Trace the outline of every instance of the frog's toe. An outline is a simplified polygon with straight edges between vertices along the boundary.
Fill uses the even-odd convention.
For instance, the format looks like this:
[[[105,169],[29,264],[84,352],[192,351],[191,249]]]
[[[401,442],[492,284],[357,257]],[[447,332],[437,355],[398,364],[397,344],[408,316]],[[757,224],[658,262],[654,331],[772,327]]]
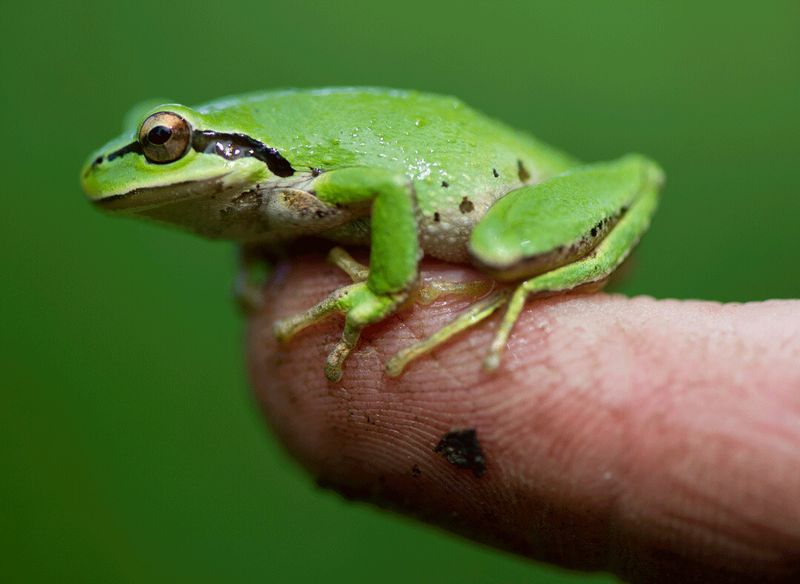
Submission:
[[[253,286],[248,282],[244,282],[238,277],[234,284],[233,291],[234,300],[239,311],[242,315],[247,316],[257,313],[263,308],[263,302],[261,288],[258,286]]]
[[[232,287],[232,292],[235,303],[243,315],[248,316],[260,311],[263,307],[263,295],[262,290],[269,277],[270,271],[269,263],[255,251],[248,249],[242,249],[239,253],[239,268]]]
[[[277,321],[273,324],[273,334],[279,343],[285,343],[289,341],[295,333],[299,331],[299,325],[292,321],[297,318],[297,316]]]
[[[336,344],[329,354],[326,360],[325,371],[326,378],[330,381],[337,382],[341,380],[343,373],[343,366],[346,359],[357,343],[362,329],[365,325],[356,323],[348,315],[342,337]]]
[[[303,329],[323,319],[332,312],[345,313],[345,325],[341,338],[330,352],[325,365],[325,374],[328,379],[335,382],[341,380],[343,364],[350,353],[355,347],[364,327],[384,319],[396,309],[407,297],[407,293],[388,295],[377,294],[370,290],[366,283],[360,282],[339,289],[307,311],[276,322],[273,328],[274,334],[280,342],[286,342]]]
[[[369,274],[369,267],[358,262],[343,248],[338,246],[331,249],[327,257],[327,261],[343,271],[355,282],[365,281]]]
[[[302,330],[322,320],[332,313],[337,312],[347,312],[349,305],[349,296],[353,293],[351,289],[360,285],[356,284],[338,289],[316,305],[304,312],[276,321],[273,326],[273,332],[278,341],[282,343],[288,342],[294,336]]]
[[[417,358],[430,352],[457,334],[481,322],[490,316],[508,301],[508,290],[502,289],[494,292],[475,303],[452,321],[428,337],[398,352],[386,363],[386,374],[393,377],[399,376],[410,362]]]
[[[484,370],[488,372],[493,372],[497,370],[500,364],[501,360],[501,352],[495,351],[490,351],[488,355],[485,358],[482,365]]]
[[[335,383],[340,381],[343,375],[343,365],[346,358],[349,354],[352,348],[347,346],[341,341],[339,341],[327,358],[324,371],[326,378],[330,381]]]

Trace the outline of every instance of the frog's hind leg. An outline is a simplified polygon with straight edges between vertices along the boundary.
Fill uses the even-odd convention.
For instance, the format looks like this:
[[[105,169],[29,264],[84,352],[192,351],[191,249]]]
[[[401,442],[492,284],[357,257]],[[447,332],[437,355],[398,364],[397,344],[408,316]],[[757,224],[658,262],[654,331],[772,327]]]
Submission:
[[[489,316],[507,300],[508,290],[503,290],[492,294],[476,303],[450,323],[429,337],[399,352],[387,362],[386,371],[389,376],[399,376],[409,362],[429,352],[456,334],[480,322]],[[483,280],[464,282],[456,282],[441,280],[431,280],[417,286],[413,291],[411,299],[424,305],[429,305],[442,296],[460,296],[477,297],[485,295],[492,291],[494,284],[491,280]],[[356,260],[344,249],[338,246],[331,249],[327,258],[328,262],[344,271],[355,284],[367,279],[370,269]],[[294,316],[295,325],[291,320],[283,321],[282,325],[289,327],[305,326],[322,318],[331,311],[346,311],[338,297],[330,297],[303,315]],[[329,360],[341,361],[349,350],[348,346],[354,345],[357,337],[344,340],[355,333],[346,329],[343,339],[333,351]],[[290,335],[295,333],[287,331]]]
[[[369,277],[369,267],[355,260],[346,250],[338,246],[331,249],[327,257],[327,261],[331,264],[337,267],[346,273],[354,283],[364,281]]]
[[[657,204],[658,186],[648,185],[642,195],[632,206],[601,243],[587,256],[582,259],[524,281],[514,291],[484,363],[484,370],[493,371],[499,366],[501,356],[513,328],[520,315],[528,296],[534,294],[572,290],[577,286],[601,281],[609,276],[626,258],[646,229]]]
[[[425,339],[398,352],[387,362],[386,371],[389,376],[399,376],[407,365],[413,360],[431,351],[448,340],[455,335],[482,321],[491,315],[508,300],[509,292],[506,288],[494,292],[474,304],[455,319]],[[476,283],[465,283],[468,285]]]

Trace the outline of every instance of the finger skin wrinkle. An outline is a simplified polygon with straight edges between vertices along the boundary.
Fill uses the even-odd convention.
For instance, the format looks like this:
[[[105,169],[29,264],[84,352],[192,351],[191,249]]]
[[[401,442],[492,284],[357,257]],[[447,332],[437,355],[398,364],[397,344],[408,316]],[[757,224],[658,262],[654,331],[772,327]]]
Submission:
[[[304,310],[347,279],[310,256],[281,269],[283,276],[266,290],[264,311],[254,316],[249,326],[250,366],[258,400],[274,433],[315,478],[345,495],[410,514],[495,546],[576,569],[611,570],[632,582],[711,582],[722,574],[730,581],[791,581],[800,571],[800,343],[799,303],[787,301],[733,305],[600,295],[570,295],[529,302],[512,336],[501,369],[491,376],[480,367],[498,321],[492,317],[411,364],[401,378],[386,378],[382,368],[393,353],[442,326],[470,303],[460,299],[438,300],[430,306],[415,305],[366,330],[338,385],[326,382],[322,368],[328,351],[341,332],[342,319],[332,318],[306,329],[287,345],[279,347],[270,333],[273,320]],[[433,450],[443,436],[454,429],[474,429],[487,463],[482,477],[452,464]],[[446,266],[425,263],[423,277],[440,274],[471,280],[480,276]]]

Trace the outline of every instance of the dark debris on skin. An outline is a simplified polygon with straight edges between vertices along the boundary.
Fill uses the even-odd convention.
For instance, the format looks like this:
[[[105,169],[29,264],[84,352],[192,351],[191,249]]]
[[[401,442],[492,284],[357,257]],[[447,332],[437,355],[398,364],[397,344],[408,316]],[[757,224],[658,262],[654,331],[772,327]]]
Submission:
[[[486,460],[477,437],[477,431],[473,428],[453,430],[445,434],[433,450],[440,454],[450,463],[460,468],[471,470],[474,475],[479,478],[486,472]]]

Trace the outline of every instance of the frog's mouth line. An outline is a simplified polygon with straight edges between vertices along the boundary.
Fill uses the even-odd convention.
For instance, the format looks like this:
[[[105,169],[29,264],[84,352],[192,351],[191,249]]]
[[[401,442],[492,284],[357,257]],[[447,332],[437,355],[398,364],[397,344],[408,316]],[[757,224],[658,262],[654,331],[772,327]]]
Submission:
[[[141,211],[197,197],[213,197],[227,190],[224,180],[228,173],[220,176],[200,181],[195,180],[133,189],[127,192],[108,196],[94,201],[95,206],[104,210],[113,211]]]

